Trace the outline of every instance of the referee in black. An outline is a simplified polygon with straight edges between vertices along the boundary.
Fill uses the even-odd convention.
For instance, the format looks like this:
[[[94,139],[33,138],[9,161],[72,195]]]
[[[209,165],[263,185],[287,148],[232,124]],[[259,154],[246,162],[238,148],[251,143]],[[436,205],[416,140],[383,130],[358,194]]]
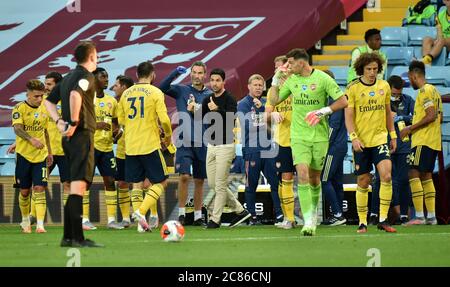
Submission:
[[[64,234],[61,243],[61,247],[103,247],[99,244],[84,238],[82,226],[82,201],[84,193],[92,182],[94,173],[94,143],[93,138],[96,124],[94,107],[95,85],[94,77],[92,73],[97,68],[97,54],[95,44],[91,41],[81,41],[75,49],[74,56],[77,63],[76,68],[66,75],[60,83],[54,88],[45,102],[46,108],[63,136],[62,146],[69,165],[70,194],[64,208]],[[56,105],[61,99],[62,119],[58,116]]]

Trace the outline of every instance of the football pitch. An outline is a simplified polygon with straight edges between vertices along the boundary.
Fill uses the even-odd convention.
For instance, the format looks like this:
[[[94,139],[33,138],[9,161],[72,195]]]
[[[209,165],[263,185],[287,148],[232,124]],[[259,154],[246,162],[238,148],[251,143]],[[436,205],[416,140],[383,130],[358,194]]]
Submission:
[[[105,245],[104,248],[79,249],[80,255],[79,265],[83,267],[96,266],[143,266],[206,267],[213,266],[240,267],[265,266],[269,267],[284,266],[349,266],[364,267],[376,256],[380,266],[450,266],[450,224],[441,226],[416,226],[410,227],[396,226],[398,233],[390,234],[376,230],[375,226],[369,226],[369,233],[360,235],[356,233],[356,226],[328,227],[319,226],[315,237],[300,237],[300,228],[281,230],[273,226],[240,226],[232,229],[225,227],[213,230],[206,230],[200,227],[186,227],[186,234],[183,242],[173,243],[163,242],[159,234],[159,228],[151,233],[137,233],[135,227],[124,230],[110,230],[100,226],[98,230],[85,232],[85,236]],[[22,234],[18,225],[0,225],[0,266],[66,266],[73,255],[73,250],[59,247],[62,231],[62,226],[47,226],[47,234]]]

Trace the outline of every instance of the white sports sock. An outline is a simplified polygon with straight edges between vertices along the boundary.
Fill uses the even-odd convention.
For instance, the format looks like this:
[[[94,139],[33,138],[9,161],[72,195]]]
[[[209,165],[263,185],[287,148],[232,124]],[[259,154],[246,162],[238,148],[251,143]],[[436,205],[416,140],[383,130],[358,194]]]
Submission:
[[[185,208],[183,207],[181,208],[180,206],[179,211],[179,216],[184,215],[185,217]]]
[[[200,210],[195,210],[194,213],[194,221],[202,218],[202,211]]]

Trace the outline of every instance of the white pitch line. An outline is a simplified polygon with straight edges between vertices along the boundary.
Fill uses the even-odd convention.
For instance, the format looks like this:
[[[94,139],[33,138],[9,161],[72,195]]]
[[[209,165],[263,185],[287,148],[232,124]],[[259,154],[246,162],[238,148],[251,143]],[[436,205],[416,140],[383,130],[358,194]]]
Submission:
[[[389,234],[366,234],[360,235],[354,234],[342,235],[318,235],[310,237],[311,236],[301,236],[300,234],[296,236],[283,236],[261,237],[246,237],[224,238],[201,238],[195,239],[185,238],[184,241],[195,242],[204,242],[227,241],[247,241],[270,240],[301,239],[299,240],[315,238],[321,239],[324,238],[361,238],[380,237],[393,236],[390,238],[398,237],[398,236],[402,237],[427,236],[433,235],[444,236],[449,236],[450,238],[450,233],[444,233],[404,233],[388,235]],[[127,243],[147,243],[151,241],[160,241],[159,237],[158,239],[152,239],[133,241],[127,241]]]

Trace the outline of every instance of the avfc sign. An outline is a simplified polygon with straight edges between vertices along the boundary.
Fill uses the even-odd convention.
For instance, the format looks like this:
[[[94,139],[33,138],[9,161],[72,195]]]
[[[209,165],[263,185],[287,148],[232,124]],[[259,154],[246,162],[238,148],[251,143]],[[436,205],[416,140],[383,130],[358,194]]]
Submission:
[[[43,81],[48,71],[55,71],[65,74],[75,67],[76,63],[73,57],[73,51],[80,40],[92,39],[97,45],[98,57],[98,66],[106,69],[110,79],[115,80],[118,75],[125,74],[135,79],[136,67],[142,61],[150,61],[154,64],[159,81],[178,65],[190,66],[193,61],[202,61],[206,63],[215,57],[220,57],[220,53],[229,46],[238,41],[265,19],[262,17],[241,17],[239,18],[181,18],[159,19],[90,19],[78,29],[68,33],[66,38],[54,43],[53,49],[42,51],[35,47],[29,49],[32,56],[23,55],[28,59],[26,63],[13,68],[10,73],[3,73],[0,77],[0,127],[9,124],[10,117],[10,110],[16,103],[25,99],[25,82],[32,78],[37,78]],[[181,82],[188,77],[189,71],[177,78],[173,83]],[[65,23],[57,23],[53,20],[52,25],[61,25],[63,28]],[[10,48],[3,53],[10,52]]]

